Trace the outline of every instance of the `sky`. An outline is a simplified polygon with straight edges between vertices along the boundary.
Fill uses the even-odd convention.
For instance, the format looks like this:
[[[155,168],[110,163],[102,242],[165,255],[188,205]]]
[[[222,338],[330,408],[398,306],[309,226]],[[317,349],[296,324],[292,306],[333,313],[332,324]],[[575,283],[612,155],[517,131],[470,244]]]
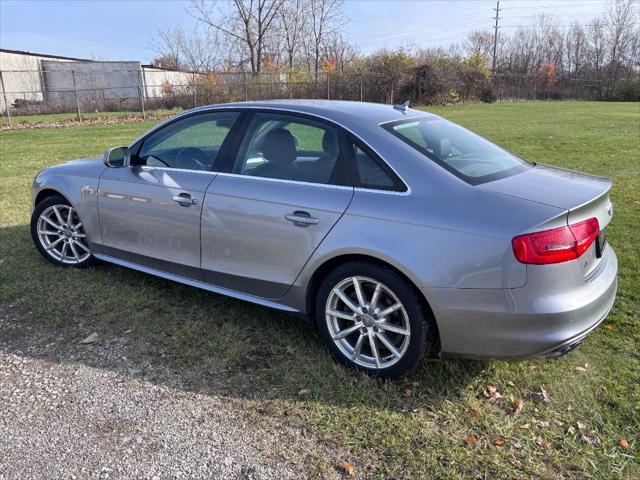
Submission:
[[[104,60],[138,60],[148,64],[154,57],[152,46],[159,29],[180,23],[187,29],[196,22],[187,11],[188,0],[0,0],[0,48],[85,58],[96,58]],[[445,46],[461,42],[469,31],[477,29],[493,31],[495,0],[468,0],[446,1],[424,0],[347,0],[345,4],[346,34],[365,53],[380,48]],[[500,34],[511,32],[519,25],[532,25],[536,16],[543,13],[553,15],[563,23],[588,24],[591,19],[601,13],[609,2],[601,0],[501,0],[500,5]]]

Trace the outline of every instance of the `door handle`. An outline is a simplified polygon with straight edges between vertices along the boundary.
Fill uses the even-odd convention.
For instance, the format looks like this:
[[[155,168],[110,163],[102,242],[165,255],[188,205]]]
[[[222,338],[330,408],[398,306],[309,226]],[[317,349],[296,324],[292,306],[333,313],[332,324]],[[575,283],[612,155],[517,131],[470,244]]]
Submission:
[[[302,211],[296,211],[291,214],[288,214],[284,216],[285,219],[292,222],[297,226],[306,227],[310,225],[314,225],[319,223],[318,219],[311,216],[308,212]]]
[[[180,193],[182,194],[172,196],[172,199],[177,202],[183,206],[188,206],[195,205],[198,203],[196,199],[192,198],[188,193]]]

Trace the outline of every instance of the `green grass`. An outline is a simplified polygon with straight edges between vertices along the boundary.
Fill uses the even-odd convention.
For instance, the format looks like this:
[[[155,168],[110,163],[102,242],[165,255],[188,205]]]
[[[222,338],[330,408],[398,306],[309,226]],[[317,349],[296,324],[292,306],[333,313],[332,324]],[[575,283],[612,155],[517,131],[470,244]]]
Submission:
[[[33,176],[44,166],[102,151],[107,147],[126,143],[153,124],[150,122],[0,132],[0,307],[10,308],[20,320],[49,335],[72,334],[79,338],[96,330],[103,339],[128,336],[132,358],[165,368],[182,388],[242,401],[257,421],[277,427],[283,423],[306,429],[342,454],[334,461],[306,451],[306,463],[315,476],[332,471],[337,463],[345,461],[355,464],[357,476],[381,478],[640,478],[640,447],[640,240],[640,103],[522,102],[429,109],[476,131],[531,160],[612,177],[615,212],[608,239],[618,254],[620,270],[619,296],[609,317],[579,348],[558,361],[536,360],[523,362],[429,361],[401,382],[382,382],[334,366],[310,327],[287,315],[108,265],[79,271],[56,269],[42,259],[31,245],[28,230],[30,187]],[[500,404],[489,402],[481,392],[494,385],[505,398]],[[548,391],[550,402],[538,402],[535,395],[542,387]],[[524,410],[513,416],[513,399],[524,399]],[[169,382],[166,374],[149,375],[151,382]],[[479,439],[474,445],[464,441],[469,434]],[[622,438],[631,444],[627,450],[617,445]],[[99,365],[111,369],[108,358]],[[575,369],[588,363],[584,373]],[[500,437],[505,445],[492,445]]]

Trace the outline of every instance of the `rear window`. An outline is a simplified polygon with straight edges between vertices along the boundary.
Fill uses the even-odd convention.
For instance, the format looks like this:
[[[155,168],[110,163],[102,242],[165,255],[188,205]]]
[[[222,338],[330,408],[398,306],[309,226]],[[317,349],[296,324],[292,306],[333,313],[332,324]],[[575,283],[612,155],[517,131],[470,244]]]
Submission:
[[[449,121],[435,117],[426,117],[418,119],[404,120],[381,125],[387,130],[432,160],[464,180],[474,185],[506,177],[530,168],[531,164],[472,132]]]

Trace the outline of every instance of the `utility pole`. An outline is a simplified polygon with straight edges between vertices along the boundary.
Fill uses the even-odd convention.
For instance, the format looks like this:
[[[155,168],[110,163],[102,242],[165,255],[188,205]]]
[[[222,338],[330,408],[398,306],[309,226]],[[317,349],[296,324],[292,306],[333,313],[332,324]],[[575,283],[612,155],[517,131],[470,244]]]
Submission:
[[[492,65],[492,74],[495,73],[496,59],[497,42],[499,25],[499,15],[500,9],[499,4],[499,0],[497,0],[497,4],[494,10],[496,13],[495,17],[491,17],[495,20],[494,33],[493,56]]]

